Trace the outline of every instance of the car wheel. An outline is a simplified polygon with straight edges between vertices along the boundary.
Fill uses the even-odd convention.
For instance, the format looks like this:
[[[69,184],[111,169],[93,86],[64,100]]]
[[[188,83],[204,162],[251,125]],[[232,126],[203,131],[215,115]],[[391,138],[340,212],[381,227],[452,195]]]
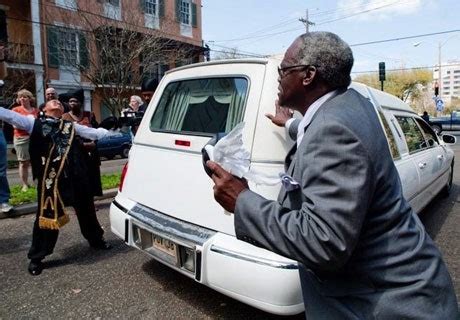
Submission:
[[[433,125],[431,126],[434,132],[438,135],[440,134],[442,130],[440,126],[438,125]]]
[[[450,195],[453,185],[453,181],[454,163],[452,160],[452,163],[450,167],[449,176],[449,178],[446,184],[442,190],[441,189],[441,194],[443,197],[447,197]]]
[[[122,150],[120,155],[121,155],[122,158],[127,158],[129,155],[130,147],[128,146],[124,146]]]

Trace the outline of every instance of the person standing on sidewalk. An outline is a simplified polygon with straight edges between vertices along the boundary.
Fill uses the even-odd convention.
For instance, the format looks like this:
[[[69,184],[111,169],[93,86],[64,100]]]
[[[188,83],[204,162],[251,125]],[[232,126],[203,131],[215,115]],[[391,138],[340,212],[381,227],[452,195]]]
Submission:
[[[27,132],[16,127],[14,127],[14,147],[16,151],[16,155],[19,162],[19,175],[22,182],[22,190],[23,192],[27,191],[29,187],[28,178],[28,173],[30,162],[29,146],[30,136]],[[34,107],[34,98],[31,92],[25,89],[23,89],[17,92],[17,98],[20,105],[11,110],[22,115],[28,116],[30,115],[36,118],[38,115],[38,109]]]
[[[10,190],[7,178],[7,146],[3,131],[3,123],[4,122],[0,121],[0,210],[4,213],[10,212],[13,207],[9,204],[10,194]],[[7,77],[7,71],[5,61],[4,49],[3,45],[0,49],[0,81]]]
[[[88,139],[95,140],[111,134],[103,128],[94,129],[61,119],[63,112],[63,105],[57,100],[52,100],[47,102],[44,108],[45,116],[35,119],[29,116],[23,116],[4,108],[0,108],[0,120],[8,122],[28,132],[31,137],[30,146],[33,174],[38,180],[38,207],[37,214],[33,229],[32,244],[28,254],[30,261],[28,270],[31,275],[39,275],[44,267],[42,261],[45,257],[53,252],[59,233],[59,229],[68,222],[69,218],[65,211],[65,206],[73,206],[77,216],[82,234],[88,241],[90,246],[99,250],[106,250],[112,247],[104,241],[103,236],[104,232],[97,219],[95,211],[93,198],[89,191],[86,164],[82,159],[83,152],[79,136]]]
[[[87,174],[91,183],[89,184],[92,196],[103,196],[100,168],[101,163],[96,141],[84,139],[83,143],[84,155],[84,159],[88,170]],[[63,120],[71,121],[88,127],[92,127],[90,117],[86,115],[82,108],[84,101],[84,93],[82,89],[78,89],[76,90],[70,91],[66,94],[70,97],[68,103],[70,107],[70,111],[63,114],[62,117]]]

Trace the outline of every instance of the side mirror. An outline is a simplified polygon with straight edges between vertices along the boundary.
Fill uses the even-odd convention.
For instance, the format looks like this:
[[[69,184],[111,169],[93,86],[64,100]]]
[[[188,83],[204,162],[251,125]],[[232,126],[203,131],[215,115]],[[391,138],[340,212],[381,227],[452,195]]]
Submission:
[[[442,137],[443,142],[447,144],[455,144],[456,142],[456,137],[452,135],[447,134],[443,134]]]

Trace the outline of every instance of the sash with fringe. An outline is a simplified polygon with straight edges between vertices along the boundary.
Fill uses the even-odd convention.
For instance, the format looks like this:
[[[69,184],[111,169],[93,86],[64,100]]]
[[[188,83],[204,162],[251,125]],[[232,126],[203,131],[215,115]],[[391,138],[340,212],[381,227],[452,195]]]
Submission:
[[[68,154],[74,138],[74,127],[72,122],[62,120],[46,121],[42,121],[42,130],[43,134],[51,139],[51,145],[46,159],[42,157],[42,162],[45,166],[41,183],[41,192],[39,196],[39,227],[42,229],[48,229],[57,230],[69,222],[69,217],[65,211],[65,207],[60,194],[59,187],[59,180],[66,162]]]

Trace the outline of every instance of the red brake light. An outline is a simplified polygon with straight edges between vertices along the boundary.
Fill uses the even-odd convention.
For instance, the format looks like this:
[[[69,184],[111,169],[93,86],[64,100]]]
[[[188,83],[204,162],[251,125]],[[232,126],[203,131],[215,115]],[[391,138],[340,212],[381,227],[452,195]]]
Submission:
[[[124,180],[126,176],[128,168],[128,161],[124,166],[122,170],[121,175],[119,187],[119,192],[122,192]]]
[[[186,140],[175,140],[175,145],[190,147],[191,146],[191,142]]]

